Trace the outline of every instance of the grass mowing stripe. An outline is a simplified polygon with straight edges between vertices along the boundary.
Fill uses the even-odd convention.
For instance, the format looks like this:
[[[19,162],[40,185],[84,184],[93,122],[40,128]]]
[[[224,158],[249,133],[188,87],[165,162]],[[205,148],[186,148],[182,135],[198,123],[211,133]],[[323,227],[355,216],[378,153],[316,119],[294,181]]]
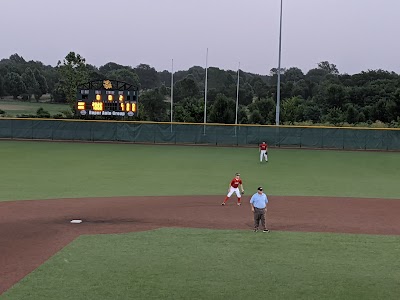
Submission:
[[[152,231],[119,235],[82,236],[68,246],[6,293],[4,299],[128,299],[253,299],[257,298],[280,299],[397,299],[400,292],[398,281],[400,277],[400,263],[398,259],[400,248],[400,238],[395,236],[274,232],[267,234],[260,232],[169,228]]]
[[[235,172],[240,172],[244,181],[244,186],[249,194],[260,185],[264,185],[269,195],[298,195],[400,198],[400,190],[398,186],[397,173],[400,166],[400,153],[353,152],[269,149],[269,163],[259,164],[258,148],[240,148],[140,145],[124,144],[56,143],[0,141],[0,156],[2,160],[2,171],[0,175],[0,200],[37,199],[75,197],[165,195],[225,195],[227,187]]]

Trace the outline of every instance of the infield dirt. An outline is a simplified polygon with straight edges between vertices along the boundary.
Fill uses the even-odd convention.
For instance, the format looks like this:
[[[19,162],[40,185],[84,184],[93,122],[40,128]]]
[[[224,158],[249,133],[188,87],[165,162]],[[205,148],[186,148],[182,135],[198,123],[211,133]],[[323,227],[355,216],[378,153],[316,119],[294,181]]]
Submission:
[[[225,196],[181,196],[177,197],[133,197],[66,199],[4,202],[0,202],[0,294],[38,267],[81,234],[97,234],[122,233],[149,230],[164,227],[181,227],[248,230],[252,229],[252,214],[246,196],[241,207],[236,205],[236,200],[233,196],[225,207],[220,205]],[[303,197],[271,196],[267,216],[267,222],[269,230],[368,234],[391,235],[400,235],[400,219],[398,215],[400,208],[400,200],[320,197]],[[70,224],[72,219],[83,219],[82,224]]]

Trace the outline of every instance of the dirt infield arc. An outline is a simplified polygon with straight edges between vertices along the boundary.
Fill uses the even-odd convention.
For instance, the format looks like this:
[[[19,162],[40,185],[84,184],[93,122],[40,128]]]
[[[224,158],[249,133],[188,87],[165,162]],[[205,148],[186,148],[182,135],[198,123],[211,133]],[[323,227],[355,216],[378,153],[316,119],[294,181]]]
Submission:
[[[70,199],[0,202],[0,294],[38,267],[63,247],[82,234],[96,234],[121,233],[148,230],[164,227],[183,227],[221,229],[237,229],[250,230],[252,226],[252,215],[247,201],[239,208],[233,199],[225,206],[221,206],[221,196],[182,196],[178,197],[131,197]],[[400,219],[398,215],[400,208],[400,200],[340,198],[320,197],[281,197],[275,196],[270,198],[267,217],[268,225],[271,230],[319,232],[362,233],[367,234],[400,235]],[[70,224],[71,219],[83,219],[83,224]]]

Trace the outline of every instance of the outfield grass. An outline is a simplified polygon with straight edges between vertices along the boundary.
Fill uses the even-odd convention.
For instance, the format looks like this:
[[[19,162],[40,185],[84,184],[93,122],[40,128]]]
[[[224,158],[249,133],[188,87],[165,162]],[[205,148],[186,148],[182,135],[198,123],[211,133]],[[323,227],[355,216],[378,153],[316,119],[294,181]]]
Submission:
[[[0,141],[1,172],[0,173],[0,200],[40,199],[75,197],[150,195],[212,195],[225,194],[229,183],[235,172],[241,172],[247,194],[253,193],[258,185],[263,185],[269,195],[351,196],[358,197],[400,198],[400,189],[398,183],[398,172],[400,165],[400,153],[293,150],[269,149],[269,163],[258,163],[258,149],[238,148],[112,144]]]
[[[118,235],[81,236],[3,295],[4,299],[58,299],[84,299],[88,300],[107,299],[397,299],[400,294],[400,262],[397,255],[400,250],[400,237],[339,234],[272,232],[268,234],[245,231],[218,231],[194,229],[169,229]]]
[[[51,103],[47,103],[39,102],[41,103],[34,102],[12,101],[0,101],[0,109],[4,111],[8,117],[9,116],[14,117],[18,115],[27,114],[31,114],[36,115],[36,111],[41,107],[52,115],[54,115],[63,111],[71,109],[68,104]]]

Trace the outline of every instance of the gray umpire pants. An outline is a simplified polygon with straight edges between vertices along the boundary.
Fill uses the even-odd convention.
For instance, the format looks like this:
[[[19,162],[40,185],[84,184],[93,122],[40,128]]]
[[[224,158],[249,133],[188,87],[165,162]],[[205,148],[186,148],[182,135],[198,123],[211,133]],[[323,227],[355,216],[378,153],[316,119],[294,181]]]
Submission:
[[[262,209],[254,207],[254,229],[258,229],[260,221],[261,221],[261,226],[262,224],[263,229],[266,229],[265,212],[265,208]]]

